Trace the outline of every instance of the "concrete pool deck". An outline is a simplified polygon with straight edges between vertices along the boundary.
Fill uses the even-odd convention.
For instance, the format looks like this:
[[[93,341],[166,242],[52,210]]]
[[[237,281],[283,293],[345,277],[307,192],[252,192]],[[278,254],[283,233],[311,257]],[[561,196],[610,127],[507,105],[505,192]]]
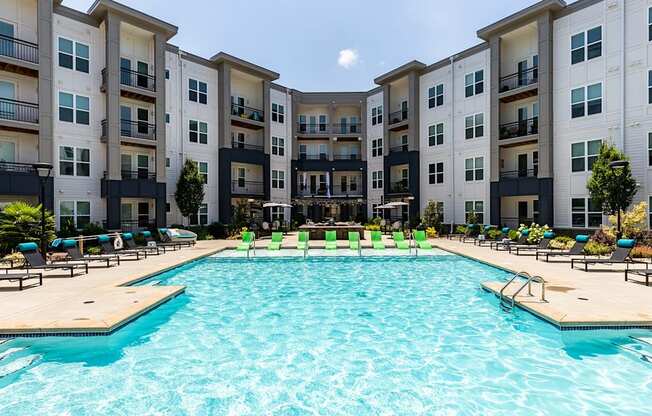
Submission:
[[[61,272],[51,271],[44,273],[43,286],[30,286],[19,292],[16,283],[0,281],[0,337],[33,334],[108,334],[130,321],[183,292],[184,286],[128,286],[133,283],[167,270],[235,246],[239,243],[233,240],[199,241],[196,246],[155,256],[139,261],[123,260],[120,266],[105,268],[93,263],[88,275],[77,275],[71,278]],[[652,327],[652,288],[633,282],[625,282],[623,272],[595,272],[571,271],[568,263],[548,263],[536,261],[533,256],[518,256],[451,240],[437,239],[431,242],[442,249],[472,258],[511,271],[526,271],[543,277],[547,283],[546,303],[539,300],[540,284],[533,284],[533,297],[528,297],[526,291],[515,299],[518,305],[561,328],[597,326],[603,327],[646,326]],[[482,282],[482,288],[497,293],[505,282]],[[296,233],[285,237],[284,247],[296,247]],[[269,242],[269,238],[257,240],[257,247],[264,249]],[[323,248],[324,241],[311,241],[311,248]],[[370,248],[370,239],[362,240],[362,248]],[[338,248],[348,247],[348,242],[339,240]],[[505,294],[511,295],[518,285],[514,284]],[[394,244],[384,235],[385,244],[390,247]]]

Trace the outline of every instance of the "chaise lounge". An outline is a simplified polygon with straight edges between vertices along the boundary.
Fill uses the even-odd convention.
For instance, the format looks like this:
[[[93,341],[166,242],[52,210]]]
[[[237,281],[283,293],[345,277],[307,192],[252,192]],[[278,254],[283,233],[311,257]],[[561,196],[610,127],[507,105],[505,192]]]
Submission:
[[[23,266],[29,275],[31,269],[42,270],[58,269],[70,271],[70,277],[74,277],[75,270],[82,268],[87,275],[88,271],[88,263],[86,262],[48,263],[44,258],[39,249],[37,244],[33,242],[29,242],[27,243],[20,243],[18,246],[18,251],[23,255],[25,262]]]
[[[629,264],[638,262],[631,258],[631,252],[635,245],[636,241],[632,239],[621,239],[617,241],[615,250],[609,258],[593,258],[571,259],[571,268],[575,268],[575,263],[584,264],[584,271],[588,272],[588,265],[605,264],[627,264],[629,268]]]

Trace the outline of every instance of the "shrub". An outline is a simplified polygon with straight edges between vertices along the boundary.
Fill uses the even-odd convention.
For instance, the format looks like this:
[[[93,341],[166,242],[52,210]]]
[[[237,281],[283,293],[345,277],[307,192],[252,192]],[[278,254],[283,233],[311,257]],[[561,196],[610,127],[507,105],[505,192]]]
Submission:
[[[90,236],[104,234],[106,233],[106,230],[100,224],[94,223],[89,223],[81,230],[81,234],[85,236]]]
[[[652,258],[652,248],[651,246],[643,245],[639,245],[641,246],[636,246],[632,251],[631,257],[635,258]]]
[[[208,230],[208,231],[213,237],[217,239],[221,239],[226,238],[227,234],[227,226],[224,224],[216,222],[214,222],[207,226]]]
[[[528,244],[538,244],[543,237],[545,232],[551,229],[546,225],[541,226],[533,222],[530,226],[525,226],[522,223],[518,229],[519,235],[523,230],[528,229],[529,233],[527,239]]]
[[[426,230],[426,234],[428,238],[435,238],[439,235],[434,227],[427,227]]]
[[[87,254],[92,255],[97,255],[101,254],[101,248],[98,246],[88,246],[90,247],[85,247],[85,250]]]
[[[443,216],[443,212],[441,212],[438,208],[437,202],[433,200],[429,200],[426,205],[423,212],[423,220],[424,224],[428,227],[432,227],[436,229],[440,227]]]
[[[456,233],[461,234],[465,234],[467,230],[467,226],[463,225],[458,225],[455,229]]]
[[[557,236],[550,241],[550,248],[566,250],[571,248],[575,243],[575,241],[573,238],[566,236]]]
[[[501,238],[502,237],[502,233],[500,230],[494,229],[489,229],[486,234],[487,238],[493,240],[497,240]]]
[[[589,241],[585,246],[584,251],[587,255],[594,256],[606,255],[612,253],[612,247],[610,246],[593,241]]]
[[[604,245],[613,246],[615,243],[615,234],[612,234],[607,228],[601,227],[600,229],[596,230],[591,238],[591,240]]]
[[[629,211],[622,213],[621,211],[621,229],[623,233],[623,237],[628,238],[640,239],[640,238],[644,237],[647,231],[648,210],[646,202],[640,202],[632,207]],[[612,227],[607,231],[613,236],[614,242],[617,228],[617,215],[610,215],[609,220],[612,225]]]
[[[8,266],[12,264],[13,264],[13,267],[22,266],[24,262],[24,258],[20,253],[16,252],[16,253],[9,254],[3,257],[0,261],[0,263],[4,263]]]
[[[508,238],[513,241],[517,241],[519,238],[520,233],[518,231],[514,230],[510,230],[508,234]]]
[[[365,227],[366,230],[369,231],[379,231],[380,229],[380,225],[374,224],[366,224]]]
[[[0,214],[0,252],[7,253],[14,249],[20,242],[33,242],[40,243],[41,237],[41,205],[33,206],[25,202],[19,201],[10,203],[4,208]],[[55,238],[55,232],[54,217],[51,212],[45,211],[45,239],[48,243]]]

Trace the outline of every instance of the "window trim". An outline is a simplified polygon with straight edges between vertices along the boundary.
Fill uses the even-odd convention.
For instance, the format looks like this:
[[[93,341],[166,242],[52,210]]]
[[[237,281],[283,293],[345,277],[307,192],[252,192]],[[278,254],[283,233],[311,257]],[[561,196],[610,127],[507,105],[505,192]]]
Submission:
[[[445,122],[437,122],[428,126],[428,147],[441,146],[445,144]],[[431,134],[431,128],[434,128],[434,134]],[[438,132],[438,129],[441,125],[441,133]],[[438,140],[439,136],[441,136],[441,144]],[[435,141],[431,141],[432,138]]]
[[[284,137],[276,136],[271,136],[271,154],[274,156],[281,157],[285,157],[285,139]],[[278,144],[274,144],[274,139],[276,139],[277,143]],[[282,141],[282,145],[280,144]]]
[[[271,188],[274,189],[284,190],[285,188],[285,171],[283,170],[277,169],[273,169],[272,168],[270,177],[271,179]],[[276,180],[274,177],[276,173]],[[275,184],[275,180],[276,182],[276,186],[274,186]]]
[[[464,174],[465,182],[474,182],[472,183],[482,182],[486,179],[484,173],[485,169],[484,156],[473,156],[471,157],[466,157],[464,160]],[[472,168],[467,168],[465,163],[469,160],[473,161],[472,162]],[[473,179],[470,180],[466,178],[468,172],[472,172]],[[478,167],[476,163],[478,159],[482,159],[482,167]],[[478,179],[478,172],[481,172],[482,178]]]
[[[273,103],[271,105],[271,120],[280,124],[284,124],[285,116],[285,107],[283,104]],[[276,110],[274,110],[274,106],[277,106]]]
[[[464,78],[465,98],[470,98],[479,95],[484,94],[485,91],[484,86],[485,79],[484,74],[484,68],[465,73]],[[472,75],[473,80],[471,84],[467,84],[467,77]],[[470,94],[467,93],[467,87],[473,87],[472,93]],[[482,79],[478,81],[478,77],[477,76],[480,72],[482,75]],[[478,86],[481,86],[482,91],[478,92]]]
[[[383,142],[383,137],[379,138],[372,139],[371,152],[372,150],[372,157],[381,157],[384,155]]]
[[[372,189],[378,189],[382,190],[383,188],[384,180],[383,175],[384,177],[383,170],[374,170],[376,171],[372,171]]]
[[[603,26],[601,23],[600,25],[589,28],[582,31],[576,32],[570,35],[569,39],[570,43],[570,66],[574,65],[589,61],[590,60],[602,57],[603,55],[603,43],[604,39]],[[588,53],[589,47],[598,43],[600,43],[600,55],[593,57],[589,58]],[[589,43],[589,32],[599,28],[600,30],[600,40]],[[583,42],[581,47],[573,48],[572,41],[574,37],[583,33]],[[573,52],[582,49],[583,51],[583,55],[582,60],[577,62],[573,62]]]
[[[469,114],[464,117],[464,132],[465,140],[469,140],[480,139],[486,137],[484,111],[479,113]],[[468,118],[473,118],[473,123],[472,127],[467,127],[466,122]],[[473,137],[467,138],[466,133],[468,129],[473,129]],[[482,127],[482,136],[476,136],[478,127]],[[482,124],[476,124],[477,117],[481,115],[482,117]]]
[[[210,170],[209,163],[208,161],[195,160],[194,162],[195,162],[197,169],[201,177],[204,178],[204,185],[207,185],[208,183],[209,174]],[[206,165],[206,174],[202,173],[200,167],[202,163]]]
[[[569,154],[570,160],[570,174],[585,174],[593,171],[589,168],[589,158],[598,158],[599,153],[589,155],[589,143],[592,142],[599,141],[601,145],[604,143],[603,139],[588,139],[584,140],[575,141],[570,143],[570,150]],[[583,159],[584,166],[584,170],[573,171],[573,159]],[[583,144],[583,156],[573,156],[572,151],[574,144]]]
[[[469,222],[467,220],[468,213],[469,215],[472,211],[476,216],[476,219],[479,212],[482,216],[482,220],[481,223],[484,223],[485,209],[484,211],[485,205],[485,201],[483,200],[464,200],[464,206],[465,222]],[[478,203],[482,203],[482,211],[475,210],[478,204]],[[472,209],[471,211],[467,211],[467,206],[468,202],[472,204]]]
[[[429,109],[440,107],[444,105],[444,83],[438,83],[428,89],[428,98],[427,96],[428,104]],[[441,93],[437,91],[441,86]]]
[[[445,185],[445,161],[436,161],[432,163],[429,163],[428,168],[428,185]],[[433,165],[435,168],[434,172],[430,170]],[[439,179],[441,175],[441,180]],[[441,170],[438,168],[441,167]],[[433,179],[434,176],[434,181]]]
[[[57,121],[63,123],[69,123],[78,125],[83,126],[91,126],[91,97],[80,94],[78,94],[65,90],[58,90],[57,97],[57,112],[58,114]],[[62,106],[61,103],[61,93],[71,95],[73,99],[73,106],[71,107],[63,106],[64,108],[71,109],[73,118],[72,121],[61,120],[60,110]],[[88,99],[88,110],[79,109],[77,103],[78,97],[80,97]],[[88,113],[88,124],[84,123],[80,123],[76,120],[78,119],[77,115],[78,111],[84,112]]]
[[[72,218],[75,229],[79,230],[83,228],[78,226],[78,216],[86,217],[86,215],[79,215],[78,204],[81,203],[88,203],[89,208],[88,219],[88,223],[91,224],[92,212],[92,204],[90,200],[84,199],[66,199],[64,200],[59,200],[58,210],[57,214],[58,228],[60,229],[62,224],[61,219],[61,204],[65,202],[69,202],[73,203],[73,211],[72,215],[64,215],[63,218]]]
[[[62,68],[69,70],[86,74],[90,74],[91,54],[91,48],[90,44],[82,42],[63,36],[59,35],[57,38],[57,49],[56,47],[57,55],[57,67]],[[62,52],[60,48],[60,40],[63,39],[72,42],[72,55],[66,52]],[[61,65],[60,58],[60,54],[63,54],[71,56],[72,62],[72,69]],[[88,57],[81,57],[77,55],[77,44],[80,44],[88,48]],[[85,60],[88,62],[88,71],[82,71],[77,68],[77,58]]]
[[[61,177],[72,178],[91,179],[92,177],[91,163],[92,159],[91,153],[91,148],[89,147],[72,146],[68,145],[60,144],[58,147],[59,152],[57,154],[57,175]],[[73,148],[73,160],[61,160],[61,148]],[[73,175],[68,175],[62,174],[61,165],[62,162],[67,163],[72,163],[73,167]],[[84,161],[77,160],[77,149],[87,150],[89,155],[88,162]],[[89,175],[78,175],[77,172],[78,163],[84,164],[88,164],[88,169]]]
[[[579,119],[586,117],[590,117],[597,116],[603,114],[604,110],[604,93],[603,82],[602,81],[590,84],[586,84],[569,89],[569,99],[570,105],[569,110],[570,120]],[[589,100],[588,95],[588,88],[596,85],[600,85],[600,98],[599,98],[601,107],[600,112],[592,114],[588,114],[589,108],[589,102],[597,100],[596,98]],[[573,117],[573,105],[579,103],[573,103],[573,91],[580,90],[578,89],[583,89],[584,97],[582,102],[583,106],[583,115],[575,117]]]
[[[209,129],[208,122],[203,121],[196,119],[188,119],[188,137],[189,143],[201,145],[207,145],[209,140]],[[192,141],[190,137],[192,132],[195,132],[197,135],[197,141]],[[197,125],[197,130],[191,130],[191,122],[195,122]],[[201,126],[203,123],[206,127],[206,132],[204,133],[201,132]],[[206,142],[205,143],[201,141],[202,134],[205,134],[206,138]]]
[[[198,104],[207,105],[208,101],[208,83],[195,78],[188,77],[187,92],[188,90],[188,101],[193,102]],[[197,89],[193,90],[190,85],[191,81],[195,81],[197,84]],[[195,92],[197,97],[196,101],[190,98],[190,92]],[[206,85],[206,92],[200,92],[200,84]],[[201,103],[200,96],[203,95],[206,97],[205,100],[206,102]]]

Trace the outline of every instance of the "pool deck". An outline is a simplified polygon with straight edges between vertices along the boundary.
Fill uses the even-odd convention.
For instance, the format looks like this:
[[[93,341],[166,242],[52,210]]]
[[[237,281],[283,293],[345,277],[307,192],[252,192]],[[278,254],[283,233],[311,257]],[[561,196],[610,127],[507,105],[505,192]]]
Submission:
[[[540,300],[541,284],[532,283],[532,296],[528,296],[526,288],[516,298],[516,303],[521,307],[563,329],[593,327],[652,327],[652,286],[648,287],[638,281],[624,281],[624,265],[595,265],[586,272],[579,270],[571,270],[569,257],[556,257],[548,263],[535,260],[534,255],[525,255],[517,256],[504,251],[496,251],[489,248],[441,238],[433,241],[437,246],[445,250],[469,257],[513,272],[526,271],[531,274],[541,276],[546,282],[546,303]],[[494,293],[499,293],[505,282],[486,281],[481,284],[483,288]],[[511,296],[520,285],[515,282],[506,289],[505,294]],[[644,268],[644,265],[635,265],[634,268]]]

